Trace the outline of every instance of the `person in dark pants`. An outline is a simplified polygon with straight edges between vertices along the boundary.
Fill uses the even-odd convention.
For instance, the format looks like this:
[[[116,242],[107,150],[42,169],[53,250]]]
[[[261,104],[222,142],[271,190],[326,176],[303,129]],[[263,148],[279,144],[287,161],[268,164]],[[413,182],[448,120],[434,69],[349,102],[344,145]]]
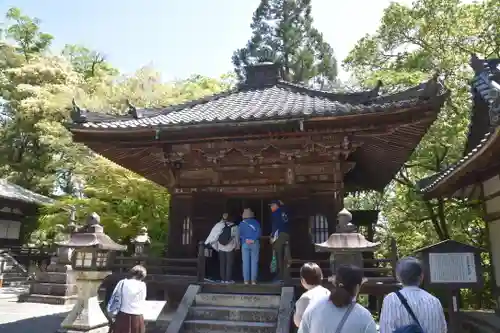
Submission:
[[[282,201],[276,200],[271,202],[270,207],[271,211],[272,229],[271,238],[272,246],[276,256],[277,264],[277,277],[276,277],[278,281],[283,281],[284,277],[285,263],[285,245],[289,240],[289,219],[285,208]]]
[[[212,229],[205,243],[206,245],[210,245],[214,250],[218,251],[220,270],[220,283],[235,283],[232,279],[232,272],[234,260],[234,252],[240,248],[239,230],[236,224],[228,220],[228,214],[224,213],[222,219]]]

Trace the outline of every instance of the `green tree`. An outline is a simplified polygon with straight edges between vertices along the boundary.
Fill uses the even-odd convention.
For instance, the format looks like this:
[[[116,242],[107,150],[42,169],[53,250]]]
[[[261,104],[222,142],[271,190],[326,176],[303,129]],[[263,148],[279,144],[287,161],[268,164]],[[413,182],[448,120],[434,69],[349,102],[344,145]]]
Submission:
[[[9,24],[6,31],[11,31],[10,38],[0,43],[0,92],[3,124],[0,128],[0,175],[24,187],[48,195],[59,192],[59,204],[47,209],[31,238],[33,242],[50,242],[60,229],[56,225],[68,223],[68,206],[77,206],[78,219],[93,211],[98,213],[109,234],[116,239],[124,240],[134,235],[140,226],[148,226],[156,249],[163,248],[168,219],[169,195],[165,189],[98,156],[82,145],[73,142],[71,134],[65,126],[68,121],[73,97],[82,107],[95,111],[100,110],[111,113],[126,113],[126,99],[138,107],[162,107],[211,94],[227,89],[233,84],[230,76],[215,79],[198,76],[175,82],[164,82],[153,68],[142,68],[132,75],[119,76],[116,70],[97,53],[81,46],[68,46],[63,53],[63,57],[51,56],[48,43],[44,46],[40,42],[46,34],[40,32],[39,21],[26,16],[16,9],[11,9],[12,17],[20,17]],[[38,41],[38,48],[34,47],[35,43],[26,43],[22,33],[15,35],[14,31],[31,31],[33,36],[30,40]],[[75,195],[81,191],[75,179],[79,179],[85,184],[83,197]]]
[[[72,65],[74,70],[79,73],[82,74],[85,79],[88,79],[97,77],[102,79],[103,76],[114,76],[118,74],[118,71],[112,67],[110,63],[106,61],[106,57],[101,53],[81,45],[71,44],[66,44],[62,52],[62,55],[67,58]]]
[[[240,79],[244,78],[244,66],[260,61],[268,61],[279,62],[282,66],[284,77],[291,82],[305,84],[316,84],[325,89],[331,87],[335,82],[337,74],[337,64],[332,47],[324,39],[322,33],[313,27],[311,0],[261,0],[260,4],[254,12],[251,27],[252,35],[246,46],[235,51],[232,58],[236,73]]]
[[[23,55],[26,60],[29,60],[32,55],[36,55],[47,50],[50,46],[53,39],[52,35],[40,31],[40,20],[37,18],[32,18],[23,14],[19,8],[14,7],[7,10],[6,18],[8,22],[12,22],[6,30],[6,37],[14,41],[15,43],[15,48],[19,53]]]

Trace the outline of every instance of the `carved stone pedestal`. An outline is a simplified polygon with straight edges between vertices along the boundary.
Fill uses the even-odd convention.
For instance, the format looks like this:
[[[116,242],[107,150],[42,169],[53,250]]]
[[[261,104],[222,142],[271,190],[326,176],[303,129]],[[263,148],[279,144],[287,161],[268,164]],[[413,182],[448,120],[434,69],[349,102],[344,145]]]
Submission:
[[[62,323],[60,329],[56,332],[65,333],[107,333],[109,329],[109,321],[101,309],[98,299],[98,289],[104,278],[112,273],[111,272],[101,271],[76,271],[78,291],[78,300],[74,307]]]
[[[34,283],[32,283],[28,294],[21,295],[18,299],[22,302],[27,302],[53,304],[71,304],[77,301],[77,288],[76,284],[75,273],[72,268],[70,260],[72,249],[68,248],[59,248],[56,256],[52,258],[50,265],[47,268],[47,272],[41,272],[37,273]]]

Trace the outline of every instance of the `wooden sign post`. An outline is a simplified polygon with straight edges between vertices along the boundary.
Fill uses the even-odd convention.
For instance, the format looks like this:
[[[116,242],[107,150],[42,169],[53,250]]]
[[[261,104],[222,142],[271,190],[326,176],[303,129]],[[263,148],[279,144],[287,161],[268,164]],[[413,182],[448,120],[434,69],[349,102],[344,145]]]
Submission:
[[[460,289],[479,289],[483,287],[483,272],[480,254],[485,250],[452,240],[446,240],[441,242],[415,251],[422,262],[425,270],[424,279],[424,286],[429,287],[435,287],[445,290],[448,295],[448,313],[449,333],[459,333],[459,297]]]

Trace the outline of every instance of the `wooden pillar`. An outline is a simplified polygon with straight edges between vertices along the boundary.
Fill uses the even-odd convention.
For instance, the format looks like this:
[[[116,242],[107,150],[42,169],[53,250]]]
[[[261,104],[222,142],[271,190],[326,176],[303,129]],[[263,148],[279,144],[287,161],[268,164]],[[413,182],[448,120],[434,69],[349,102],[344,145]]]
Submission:
[[[176,258],[187,257],[195,257],[197,253],[197,245],[193,237],[194,233],[193,227],[192,212],[193,199],[192,195],[178,194],[173,194],[170,199],[169,226],[167,250],[167,256]]]

